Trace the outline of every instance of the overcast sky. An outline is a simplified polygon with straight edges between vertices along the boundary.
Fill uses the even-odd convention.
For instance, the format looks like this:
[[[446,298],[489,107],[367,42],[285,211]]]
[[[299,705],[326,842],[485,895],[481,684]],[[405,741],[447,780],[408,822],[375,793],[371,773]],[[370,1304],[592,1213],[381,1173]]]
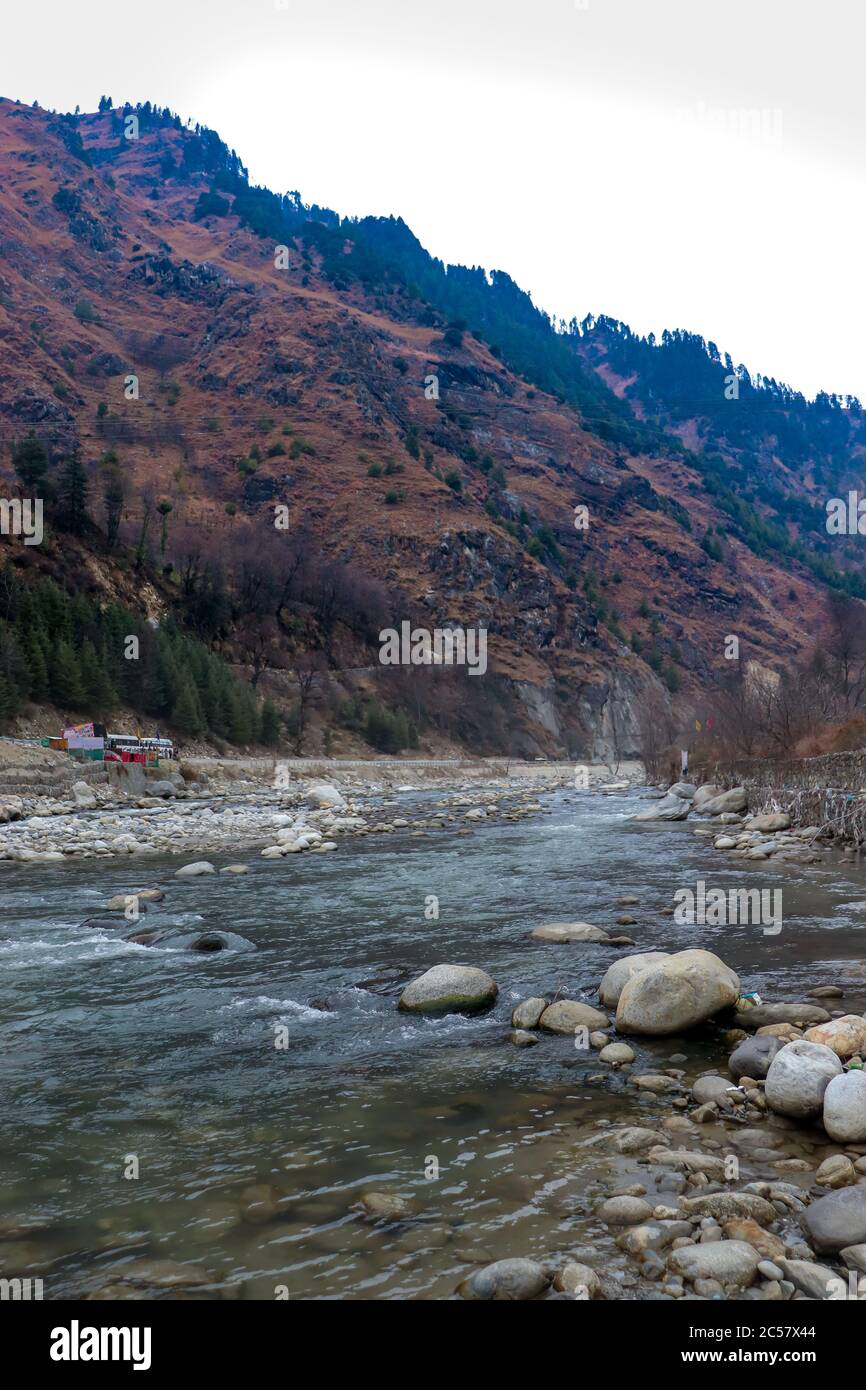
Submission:
[[[864,10],[856,0],[429,0],[42,0],[4,14],[0,95],[59,109],[93,110],[103,91],[119,102],[150,100],[213,127],[240,154],[254,180],[348,213],[401,214],[429,250],[443,259],[505,270],[558,318],[605,312],[644,332],[680,326],[702,334],[748,366],[812,394],[820,388],[866,396],[864,256]]]

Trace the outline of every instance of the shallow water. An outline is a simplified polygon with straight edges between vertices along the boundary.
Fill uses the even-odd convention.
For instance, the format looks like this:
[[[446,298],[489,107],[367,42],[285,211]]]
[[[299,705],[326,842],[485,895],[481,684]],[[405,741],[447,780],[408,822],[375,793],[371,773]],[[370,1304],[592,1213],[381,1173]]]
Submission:
[[[582,1146],[610,1123],[645,1123],[668,1112],[564,1038],[546,1037],[535,1047],[519,1050],[505,1041],[512,1007],[523,997],[562,988],[575,998],[593,989],[618,949],[530,941],[529,930],[547,921],[585,920],[633,936],[637,949],[713,948],[766,998],[799,998],[815,984],[843,984],[848,1012],[866,1008],[866,978],[856,968],[866,953],[866,884],[858,867],[839,868],[835,854],[810,867],[728,860],[691,832],[694,824],[630,825],[640,796],[561,792],[544,799],[552,814],[457,835],[444,829],[347,841],[336,854],[264,860],[249,852],[250,875],[174,880],[177,858],[2,867],[0,879],[0,1018],[2,1025],[0,1167],[1,1274],[42,1274],[46,1299],[78,1296],[109,1282],[135,1259],[189,1261],[202,1270],[212,1295],[273,1299],[278,1287],[294,1298],[447,1297],[473,1267],[466,1261],[611,1244],[590,1215],[598,1195],[631,1166]],[[501,993],[495,1009],[481,1018],[413,1019],[395,1008],[402,983],[441,960],[481,965],[496,977]],[[240,938],[235,949],[206,955],[175,947],[130,945],[117,932],[80,927],[109,896],[159,882],[168,892],[142,925],[226,929]],[[784,925],[778,937],[751,926],[682,926],[660,912],[700,877],[710,886],[783,887]],[[686,1038],[638,1042],[636,1071],[656,1068],[684,1051],[688,1075],[723,1062],[717,1029]],[[385,1227],[362,1220],[352,1205],[372,1187],[414,1196],[422,1219]],[[410,816],[434,795],[399,796],[400,813]],[[424,918],[428,895],[439,897],[439,920]],[[638,920],[634,928],[613,926],[625,909]],[[641,906],[624,909],[615,900],[630,892]]]

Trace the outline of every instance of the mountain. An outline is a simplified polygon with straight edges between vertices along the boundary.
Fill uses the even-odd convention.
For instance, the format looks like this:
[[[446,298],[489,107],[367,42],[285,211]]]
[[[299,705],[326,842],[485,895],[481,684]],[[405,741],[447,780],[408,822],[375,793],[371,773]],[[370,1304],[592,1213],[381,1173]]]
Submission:
[[[281,707],[293,742],[306,752],[355,746],[441,748],[458,741],[474,752],[595,754],[638,747],[642,710],[700,714],[725,667],[725,637],[739,635],[743,657],[772,669],[806,654],[823,620],[828,587],[866,594],[855,539],[827,535],[825,502],[856,483],[866,436],[859,402],[822,395],[814,404],[770,380],[754,379],[700,339],[681,332],[643,340],[609,318],[555,325],[504,272],[444,265],[429,255],[400,218],[355,219],[250,185],[240,158],[213,133],[150,105],[116,107],[105,97],[97,113],[70,116],[0,100],[0,476],[11,499],[27,448],[45,447],[48,529],[42,547],[0,537],[6,574],[86,592],[95,606],[118,602],[198,643]],[[487,627],[489,669],[482,680],[461,669],[381,666],[378,632],[407,620],[422,627]]]

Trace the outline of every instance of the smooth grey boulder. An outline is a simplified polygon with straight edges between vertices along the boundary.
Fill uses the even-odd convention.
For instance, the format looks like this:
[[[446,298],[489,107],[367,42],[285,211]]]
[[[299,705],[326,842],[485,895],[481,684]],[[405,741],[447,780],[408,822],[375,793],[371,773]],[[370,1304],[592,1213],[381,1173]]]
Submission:
[[[728,1065],[731,1075],[735,1080],[740,1080],[743,1076],[759,1080],[765,1079],[772,1061],[784,1045],[783,1040],[771,1035],[763,1035],[746,1039],[738,1045],[730,1056]]]
[[[548,1005],[548,1001],[541,997],[531,997],[517,1005],[512,1012],[511,1021],[513,1027],[517,1029],[532,1029],[536,1027],[542,1014]]]
[[[831,1080],[842,1072],[842,1064],[834,1052],[824,1045],[798,1039],[789,1043],[776,1054],[767,1073],[764,1092],[768,1106],[776,1113],[796,1119],[810,1119],[822,1114],[825,1093]]]
[[[705,804],[723,794],[725,789],[715,784],[703,784],[697,788],[693,798],[693,807],[695,810],[702,809]]]
[[[747,807],[748,799],[745,788],[739,787],[722,792],[711,799],[701,799],[700,803],[695,797],[694,809],[699,809],[702,815],[719,815],[723,813],[744,811]]]
[[[846,1281],[833,1271],[817,1263],[804,1260],[779,1258],[778,1263],[787,1279],[810,1299],[822,1300],[831,1299],[845,1299],[847,1292]]]
[[[786,813],[776,812],[753,815],[745,821],[745,828],[750,831],[773,832],[789,829],[791,824],[791,817]]]
[[[623,988],[629,979],[643,970],[660,963],[669,958],[669,953],[654,951],[633,954],[619,959],[608,968],[600,984],[599,993],[602,1003],[608,1008],[616,1008]]]
[[[632,976],[623,987],[617,1007],[616,1026],[620,1033],[661,1036],[677,1034],[711,1017],[735,1003],[740,991],[739,978],[719,958],[709,951],[697,949],[678,952],[662,962]]]
[[[561,1000],[547,1006],[539,1021],[539,1027],[544,1030],[562,1034],[573,1034],[576,1028],[604,1029],[610,1026],[607,1015],[587,1004],[570,1000]]]
[[[667,797],[676,796],[685,800],[691,801],[695,795],[697,789],[694,784],[681,781],[675,783],[669,787],[666,795]]]
[[[646,1222],[652,1217],[653,1207],[649,1202],[634,1196],[623,1195],[611,1197],[602,1203],[597,1212],[598,1217],[608,1225],[633,1225]]]
[[[465,1299],[483,1301],[527,1300],[535,1298],[547,1288],[550,1278],[545,1269],[535,1261],[523,1258],[512,1258],[498,1261],[479,1269],[460,1284],[456,1291]]]
[[[823,1123],[828,1135],[837,1142],[845,1144],[861,1144],[866,1142],[866,1073],[858,1069],[834,1077],[827,1086],[823,1100]]]
[[[692,1087],[692,1097],[698,1105],[713,1103],[729,1108],[733,1097],[742,1098],[741,1094],[732,1085],[730,1079],[720,1076],[709,1075],[697,1078]]]
[[[494,1003],[498,994],[498,986],[486,972],[474,967],[446,964],[441,964],[433,967],[408,985],[401,995],[398,1006],[401,1010],[413,1012],[471,1012],[488,1007]]]
[[[831,1253],[866,1242],[866,1183],[835,1190],[814,1202],[804,1211],[800,1219],[804,1232],[809,1243],[815,1250]]]
[[[750,1286],[754,1281],[761,1258],[760,1254],[751,1246],[742,1241],[732,1240],[721,1240],[694,1246],[681,1248],[671,1253],[668,1259],[669,1266],[683,1277],[692,1281],[699,1279],[717,1279],[722,1285],[732,1284],[742,1288]]]
[[[215,873],[214,865],[208,861],[198,861],[184,866],[177,870],[174,876],[178,878],[191,878]]]

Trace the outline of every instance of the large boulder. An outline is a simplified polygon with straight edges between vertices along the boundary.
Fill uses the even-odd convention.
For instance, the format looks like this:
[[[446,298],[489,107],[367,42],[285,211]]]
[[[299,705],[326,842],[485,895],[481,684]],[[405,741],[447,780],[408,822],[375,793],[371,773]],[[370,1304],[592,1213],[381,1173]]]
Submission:
[[[337,788],[330,784],[318,784],[308,788],[306,794],[307,804],[317,808],[326,808],[343,809],[346,804],[345,799]]]
[[[861,1070],[854,1070],[832,1078],[825,1091],[823,1102],[823,1121],[825,1129],[832,1139],[843,1144],[861,1144],[866,1142],[866,1074]]]
[[[837,1252],[847,1247],[866,1242],[866,1183],[835,1190],[812,1203],[801,1216],[801,1222],[808,1241],[818,1251]]]
[[[856,1055],[866,1052],[866,1018],[856,1015],[846,1015],[808,1029],[804,1036],[807,1040],[829,1046],[841,1059],[846,1060]]]
[[[770,1066],[776,1055],[785,1044],[777,1037],[767,1035],[748,1038],[738,1045],[730,1056],[728,1066],[732,1076],[738,1082],[743,1076],[759,1080],[765,1079]]]
[[[675,796],[685,800],[691,801],[695,795],[696,791],[696,785],[681,781],[672,785],[668,790],[666,794],[667,797]]]
[[[629,979],[641,971],[656,965],[669,958],[669,952],[642,952],[618,959],[607,970],[600,984],[599,992],[602,1003],[608,1008],[616,1008],[623,988]]]
[[[539,1027],[544,1030],[562,1034],[573,1034],[577,1028],[585,1027],[591,1030],[605,1029],[610,1025],[607,1015],[582,1002],[569,1000],[560,1000],[548,1006],[542,1014],[539,1021]]]
[[[680,952],[632,976],[623,987],[617,1007],[616,1026],[620,1033],[659,1036],[677,1034],[702,1022],[734,1004],[740,993],[739,978],[719,958],[709,951],[695,949]]]
[[[724,790],[722,787],[714,784],[705,784],[697,788],[693,798],[693,808],[696,810],[702,810],[705,804],[723,794]]]
[[[668,795],[634,816],[633,819],[637,821],[676,821],[684,819],[688,816],[690,808],[689,802],[677,796]]]
[[[97,799],[91,787],[85,781],[79,781],[74,783],[71,789],[72,794],[75,804],[78,809],[94,809],[98,804]]]
[[[486,972],[478,968],[456,965],[442,964],[433,967],[408,985],[400,997],[399,1008],[404,1011],[430,1013],[472,1012],[488,1007],[494,1003],[498,993],[498,986]]]
[[[718,815],[729,812],[742,812],[747,808],[748,800],[745,788],[737,787],[723,792],[714,797],[707,799],[702,799],[699,804],[696,796],[694,807],[705,815]]]
[[[822,1113],[825,1092],[831,1080],[842,1072],[842,1064],[834,1052],[828,1047],[799,1038],[784,1047],[774,1057],[767,1074],[764,1092],[768,1106],[776,1113],[796,1119],[813,1119]]]
[[[750,831],[773,832],[789,829],[791,824],[791,818],[787,813],[779,812],[772,812],[750,816],[745,823],[745,828]]]
[[[178,878],[191,878],[215,873],[214,865],[208,861],[196,861],[180,868],[176,871],[174,876]]]

